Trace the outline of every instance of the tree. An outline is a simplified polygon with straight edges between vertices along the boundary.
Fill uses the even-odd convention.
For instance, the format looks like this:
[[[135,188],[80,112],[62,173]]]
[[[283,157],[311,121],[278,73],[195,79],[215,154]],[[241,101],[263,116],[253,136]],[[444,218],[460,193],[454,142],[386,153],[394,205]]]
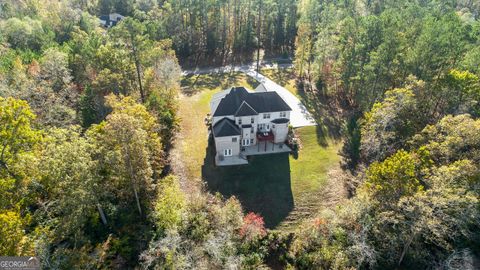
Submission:
[[[19,160],[29,153],[41,139],[40,132],[34,129],[31,122],[35,119],[35,115],[31,111],[29,105],[24,101],[11,98],[4,98],[0,97],[0,169],[1,177],[14,178],[18,178],[22,173],[21,171],[17,171],[16,165],[19,164]]]
[[[121,40],[118,41],[123,42],[127,48],[131,53],[131,57],[135,66],[139,93],[143,104],[146,99],[146,97],[142,83],[142,77],[141,54],[147,45],[147,41],[148,41],[144,35],[145,30],[145,26],[140,22],[134,19],[130,18],[126,18],[121,22],[119,26],[115,28],[113,32],[115,37]]]
[[[68,63],[67,54],[62,52],[57,49],[49,48],[44,52],[42,57],[40,60],[40,68],[41,70],[39,75],[41,79],[48,83],[49,87],[51,87],[54,91],[58,92],[63,89],[67,88],[71,82],[72,78],[68,67]]]
[[[417,177],[417,170],[416,162],[412,155],[406,152],[401,150],[386,159],[382,163],[375,162],[370,165],[366,174],[367,178],[364,187],[373,198],[383,206],[387,206],[393,203],[394,204],[402,197],[407,196],[411,196],[423,190],[421,183]]]
[[[0,253],[6,256],[17,256],[20,254],[24,254],[23,249],[27,248],[26,238],[23,221],[19,214],[13,211],[7,211],[0,211]]]
[[[414,134],[418,125],[415,118],[416,104],[412,91],[408,89],[395,89],[385,93],[384,101],[375,103],[370,112],[365,113],[364,120],[361,131],[361,152],[364,160],[369,163],[375,160],[381,160],[403,147],[407,139]]]
[[[1,22],[0,26],[3,34],[6,38],[7,42],[11,44],[14,48],[25,49],[31,49],[36,51],[40,50],[42,46],[47,44],[52,37],[44,29],[41,22],[39,20],[31,19],[30,17],[26,17],[22,19],[13,17]]]
[[[264,225],[263,217],[260,216],[254,213],[248,213],[244,218],[243,224],[240,230],[240,236],[244,238],[248,241],[251,241],[257,239],[266,235],[266,231]]]
[[[97,162],[93,159],[94,145],[86,138],[81,136],[79,127],[73,127],[69,129],[51,129],[48,134],[47,143],[43,150],[39,165],[41,178],[40,182],[44,196],[37,214],[43,217],[43,223],[48,225],[56,239],[51,241],[61,241],[74,238],[81,239],[83,230],[87,222],[98,209],[102,222],[107,222],[101,206],[104,188],[97,171],[98,167]]]
[[[186,204],[186,200],[179,185],[177,178],[174,176],[167,176],[161,180],[159,187],[159,191],[157,197],[155,205],[154,218],[156,226],[159,231],[164,233],[169,230],[174,230],[178,228],[182,221],[182,217],[184,214]]]
[[[427,126],[419,133],[412,138],[409,143],[414,148],[419,148],[423,146],[430,154],[431,159],[438,164],[445,164],[464,159],[475,160],[479,160],[480,138],[478,135],[480,132],[480,121],[473,119],[470,115],[465,114],[456,116],[447,116],[440,120],[437,124]]]
[[[136,103],[131,97],[127,97],[119,99],[115,95],[111,95],[106,99],[112,109],[112,113],[108,115],[106,121],[97,126],[92,127],[91,132],[93,137],[97,138],[102,157],[102,162],[104,169],[108,171],[108,176],[114,183],[116,193],[128,203],[130,195],[124,191],[129,189],[132,191],[137,210],[142,215],[142,207],[141,196],[147,197],[151,197],[153,178],[159,175],[163,165],[160,139],[157,133],[157,124],[155,118],[148,112],[144,106]]]

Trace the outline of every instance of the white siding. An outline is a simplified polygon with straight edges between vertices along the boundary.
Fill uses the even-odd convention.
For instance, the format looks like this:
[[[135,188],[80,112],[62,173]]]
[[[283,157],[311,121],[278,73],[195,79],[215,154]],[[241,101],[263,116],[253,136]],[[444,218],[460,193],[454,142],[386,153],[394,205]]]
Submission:
[[[240,136],[230,136],[226,137],[215,137],[215,144],[217,155],[223,155],[225,149],[231,149],[232,151],[232,156],[238,156],[240,152]],[[232,138],[236,138],[237,140],[236,142],[232,142]]]
[[[274,143],[282,143],[286,141],[288,134],[288,123],[284,123],[286,124],[274,124],[275,126],[272,130],[275,138]]]

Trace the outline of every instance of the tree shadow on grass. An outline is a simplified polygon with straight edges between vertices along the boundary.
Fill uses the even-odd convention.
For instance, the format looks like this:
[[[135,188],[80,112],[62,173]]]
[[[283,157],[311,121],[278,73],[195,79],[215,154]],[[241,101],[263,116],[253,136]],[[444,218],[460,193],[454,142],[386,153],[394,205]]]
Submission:
[[[215,73],[196,75],[187,75],[182,77],[181,84],[181,90],[184,95],[191,96],[196,94],[203,89],[215,89],[219,87],[223,90],[229,88],[233,86],[240,86],[240,80],[241,76],[246,76],[246,80],[250,87],[255,87],[259,84],[256,80],[251,78],[238,72],[230,72],[228,73]]]
[[[316,129],[317,133],[317,140],[320,145],[324,146],[328,146],[328,138],[336,140],[340,140],[342,136],[341,132],[342,132],[343,123],[341,114],[338,109],[338,105],[335,104],[333,99],[316,91],[307,91],[300,89],[298,93],[302,102],[311,114],[317,123]]]
[[[242,204],[245,212],[254,212],[263,216],[267,228],[274,228],[287,217],[294,207],[293,195],[291,190],[290,167],[288,153],[255,156],[249,157],[249,165],[216,167],[214,164],[214,158],[215,152],[212,138],[210,139],[206,155],[202,169],[202,177],[206,182],[208,190],[213,193],[218,192],[227,198],[234,196],[238,198]]]

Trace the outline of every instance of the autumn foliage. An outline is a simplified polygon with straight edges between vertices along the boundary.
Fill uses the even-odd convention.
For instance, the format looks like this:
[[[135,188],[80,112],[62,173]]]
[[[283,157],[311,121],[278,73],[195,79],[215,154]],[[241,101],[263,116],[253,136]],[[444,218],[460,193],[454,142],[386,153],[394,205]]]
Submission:
[[[239,232],[241,237],[247,240],[252,240],[266,235],[266,230],[264,226],[264,222],[263,217],[259,215],[252,212],[250,212],[245,216],[243,220],[243,224]]]

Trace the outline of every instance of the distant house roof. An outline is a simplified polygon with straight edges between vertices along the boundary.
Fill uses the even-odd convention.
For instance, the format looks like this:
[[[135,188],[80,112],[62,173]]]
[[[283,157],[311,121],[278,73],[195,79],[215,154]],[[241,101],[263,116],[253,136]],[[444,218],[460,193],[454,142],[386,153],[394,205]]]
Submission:
[[[245,128],[250,128],[253,126],[250,124],[246,124],[248,125],[243,125],[240,127]]]
[[[219,116],[236,115],[239,110],[244,106],[246,107],[241,110],[242,113],[252,113],[254,110],[256,113],[286,111],[291,111],[291,109],[285,101],[275,91],[267,92],[249,92],[243,87],[233,87],[221,100],[213,115],[214,116]],[[248,106],[244,105],[244,101]]]
[[[258,92],[267,92],[267,90],[263,83],[261,83],[256,87],[255,91]]]
[[[245,101],[244,100],[238,109],[235,114],[235,116],[245,116],[258,115],[258,112],[257,112]]]
[[[284,124],[289,122],[290,120],[286,118],[278,118],[273,120],[270,122],[277,124]]]
[[[219,137],[236,136],[241,134],[240,129],[236,126],[234,121],[227,118],[223,118],[215,124],[213,128],[213,132],[215,137]]]
[[[120,14],[116,13],[112,13],[107,15],[102,15],[99,17],[100,21],[100,23],[105,27],[109,27],[114,26],[125,17]]]

